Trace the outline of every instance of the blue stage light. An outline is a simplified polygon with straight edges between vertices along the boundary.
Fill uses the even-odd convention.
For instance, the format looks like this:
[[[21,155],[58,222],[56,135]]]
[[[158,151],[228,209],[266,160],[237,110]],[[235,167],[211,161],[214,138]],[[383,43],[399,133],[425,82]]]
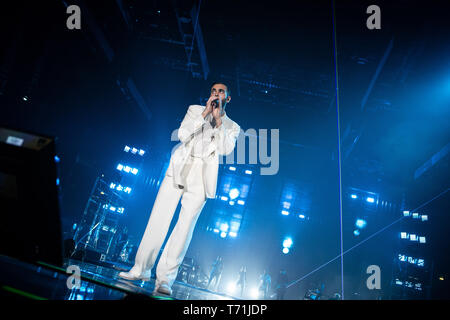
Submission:
[[[227,234],[226,232],[221,232],[220,236],[221,238],[225,238]]]
[[[228,201],[228,197],[224,196],[221,196],[221,200],[226,201]]]
[[[375,199],[372,197],[368,197],[367,196],[366,201],[370,203],[374,203]]]
[[[130,172],[131,168],[129,166],[125,166],[123,170],[124,171],[128,173]]]
[[[56,185],[58,186],[60,184],[60,180],[58,177],[56,180]]]
[[[138,169],[134,168],[131,170],[132,175],[133,174],[136,175],[138,173]]]
[[[233,201],[229,201],[230,206],[231,205],[234,205],[236,203]]]
[[[212,231],[215,233],[219,233],[219,229],[216,228]]]
[[[224,232],[227,232],[229,227],[230,226],[226,223],[222,223],[220,226],[220,230]]]
[[[420,237],[419,238],[419,242],[422,243],[426,243],[426,238],[422,236]]]
[[[60,158],[56,155],[54,157],[55,162],[58,163],[60,162]]]
[[[357,219],[355,223],[355,226],[361,229],[365,227],[367,223],[364,219]]]
[[[252,171],[250,170],[245,170],[245,174],[251,175],[252,173]]]
[[[246,203],[242,200],[239,200],[236,202],[240,205],[244,205]]]
[[[421,217],[422,221],[427,221],[428,220],[428,216],[426,215],[422,215]]]
[[[401,239],[407,239],[408,238],[408,234],[405,232],[401,232],[400,235],[401,235]]]
[[[283,208],[288,209],[290,208],[291,203],[287,202],[283,202]]]
[[[142,156],[145,154],[145,151],[141,149],[140,148],[139,155]]]
[[[353,233],[355,236],[359,236],[360,235],[360,231],[356,229],[356,231],[355,229]]]
[[[403,216],[406,217],[410,216],[410,212],[408,211],[403,211]]]
[[[117,170],[122,171],[123,167],[123,165],[122,164],[118,164],[117,169]]]
[[[289,248],[285,247],[282,249],[283,254],[284,253],[285,254],[289,253]]]
[[[129,194],[130,194],[132,189],[128,187],[126,187],[123,191]]]
[[[353,199],[357,199],[357,195],[356,194],[352,194],[351,197]]]
[[[232,166],[230,166],[229,169],[231,171],[236,171],[236,168]]]
[[[236,237],[237,235],[237,233],[235,232],[229,232],[229,236],[232,237]]]
[[[239,195],[239,190],[235,188],[234,188],[230,190],[229,195],[231,199],[234,199],[238,197]]]
[[[419,218],[419,214],[417,213],[413,213],[412,215],[413,219],[418,219]]]
[[[305,217],[302,213],[301,215],[300,213],[299,218],[304,219]]]
[[[410,234],[410,241],[417,241],[418,239],[417,235],[413,234]]]
[[[283,247],[291,248],[290,247],[292,246],[293,242],[291,238],[290,237],[286,238],[283,242]]]
[[[133,154],[136,154],[138,150],[137,149],[133,147],[131,151]]]
[[[285,216],[289,215],[289,211],[285,210],[283,210],[281,211],[282,215],[287,215]]]
[[[130,151],[130,147],[129,146],[125,146],[124,150],[125,152],[129,152]]]

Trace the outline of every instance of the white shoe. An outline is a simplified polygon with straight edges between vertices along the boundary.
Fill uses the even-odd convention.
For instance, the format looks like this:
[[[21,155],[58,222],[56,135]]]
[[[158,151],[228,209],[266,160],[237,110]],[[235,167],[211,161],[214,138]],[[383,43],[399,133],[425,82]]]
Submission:
[[[166,295],[172,295],[172,291],[170,287],[166,282],[162,282],[162,283],[157,285],[155,291]]]
[[[131,269],[129,272],[121,272],[119,273],[119,277],[120,277],[127,280],[137,280],[150,281],[151,276],[150,272],[145,273],[142,275],[140,275],[140,276],[133,273]]]

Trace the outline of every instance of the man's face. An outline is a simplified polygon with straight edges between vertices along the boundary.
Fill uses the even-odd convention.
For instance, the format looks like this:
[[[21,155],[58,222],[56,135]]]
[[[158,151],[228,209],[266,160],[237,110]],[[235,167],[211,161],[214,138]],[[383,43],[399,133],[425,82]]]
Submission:
[[[211,89],[211,96],[213,96],[216,98],[220,99],[220,100],[222,103],[223,106],[231,100],[231,98],[228,94],[226,85],[222,84],[215,84]]]

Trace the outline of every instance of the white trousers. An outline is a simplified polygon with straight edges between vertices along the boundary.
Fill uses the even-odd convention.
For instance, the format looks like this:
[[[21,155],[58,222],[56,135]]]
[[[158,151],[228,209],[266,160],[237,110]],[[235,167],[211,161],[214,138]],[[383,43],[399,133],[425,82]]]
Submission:
[[[135,258],[135,264],[130,272],[137,275],[149,274],[155,262],[161,247],[165,239],[176,208],[181,196],[181,208],[178,220],[166,244],[156,269],[157,284],[165,281],[171,287],[176,278],[178,270],[183,260],[191,240],[195,225],[200,214],[206,202],[206,197],[204,188],[202,171],[203,161],[201,158],[195,158],[191,156],[187,162],[182,174],[185,179],[185,185],[183,189],[174,184],[173,177],[166,175],[162,182],[152,209],[148,223]]]

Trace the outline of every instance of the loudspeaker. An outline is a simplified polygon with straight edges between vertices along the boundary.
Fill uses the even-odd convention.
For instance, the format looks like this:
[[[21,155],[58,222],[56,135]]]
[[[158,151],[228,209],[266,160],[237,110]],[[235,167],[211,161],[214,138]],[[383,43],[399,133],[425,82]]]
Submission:
[[[47,136],[0,127],[0,253],[26,261],[42,261],[59,266],[63,266],[63,253],[62,234],[59,207],[57,164],[58,159],[55,153],[55,139]]]

